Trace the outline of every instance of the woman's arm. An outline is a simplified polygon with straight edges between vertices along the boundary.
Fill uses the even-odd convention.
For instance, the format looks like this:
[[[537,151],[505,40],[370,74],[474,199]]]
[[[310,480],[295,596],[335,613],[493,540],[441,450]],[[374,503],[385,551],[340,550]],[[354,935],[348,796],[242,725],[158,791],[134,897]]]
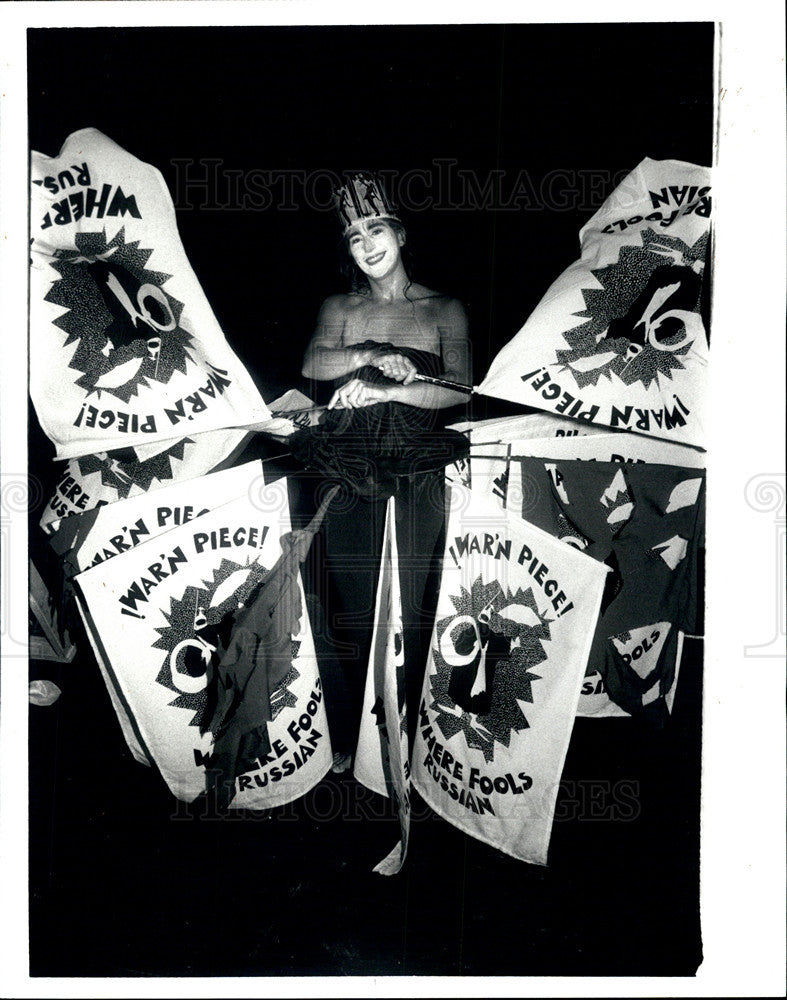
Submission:
[[[376,352],[372,350],[342,346],[346,317],[345,296],[337,295],[327,298],[320,309],[316,329],[305,353],[302,371],[303,376],[310,379],[331,380],[354,371],[369,363]]]
[[[472,385],[472,371],[467,317],[464,307],[457,299],[449,299],[441,311],[437,324],[440,337],[440,347],[443,372],[442,377],[450,381],[468,385]],[[424,383],[414,382],[410,384],[391,387],[391,400],[425,408],[439,409],[467,402],[468,394]]]
[[[397,402],[428,409],[440,409],[467,401],[467,394],[417,381],[393,386],[382,386],[355,379],[337,390],[329,405],[330,409],[336,406],[355,408],[385,401]],[[447,380],[469,385],[472,381],[472,375],[467,317],[464,308],[458,300],[450,299],[445,305],[438,320],[443,376]]]

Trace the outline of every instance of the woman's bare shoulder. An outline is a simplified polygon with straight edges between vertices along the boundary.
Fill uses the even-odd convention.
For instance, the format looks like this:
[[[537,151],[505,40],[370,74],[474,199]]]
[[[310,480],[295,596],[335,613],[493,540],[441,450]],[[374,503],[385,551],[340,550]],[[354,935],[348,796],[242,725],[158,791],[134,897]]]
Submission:
[[[323,302],[320,309],[320,313],[321,317],[344,317],[356,309],[366,301],[364,296],[354,293],[338,293],[327,297]]]
[[[465,316],[465,308],[459,299],[431,290],[422,285],[412,284],[409,290],[409,295],[415,302],[423,304],[437,320],[443,320]]]

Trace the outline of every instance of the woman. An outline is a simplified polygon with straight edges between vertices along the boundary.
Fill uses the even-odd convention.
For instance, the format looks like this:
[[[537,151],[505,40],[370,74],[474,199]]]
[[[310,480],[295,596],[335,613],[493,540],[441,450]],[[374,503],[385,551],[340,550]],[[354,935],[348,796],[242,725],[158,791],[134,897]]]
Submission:
[[[336,195],[353,285],[351,292],[329,297],[321,307],[317,327],[304,357],[303,373],[308,379],[332,383],[327,419],[316,432],[304,434],[294,450],[310,465],[331,473],[345,484],[345,498],[330,509],[324,525],[329,576],[328,617],[334,644],[343,667],[347,690],[344,699],[326,697],[337,771],[349,767],[357,736],[373,623],[373,612],[387,497],[395,495],[404,631],[405,672],[409,728],[413,736],[436,596],[443,523],[443,467],[467,447],[462,436],[440,430],[439,412],[466,402],[465,393],[416,380],[417,373],[465,384],[472,382],[466,312],[460,303],[412,281],[401,257],[407,234],[377,178],[354,174]]]

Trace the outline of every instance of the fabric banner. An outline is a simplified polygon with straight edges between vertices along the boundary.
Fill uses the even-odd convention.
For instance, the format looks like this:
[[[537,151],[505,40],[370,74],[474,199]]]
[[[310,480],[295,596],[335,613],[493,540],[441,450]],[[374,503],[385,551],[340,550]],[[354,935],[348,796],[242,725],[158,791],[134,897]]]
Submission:
[[[300,429],[318,425],[320,418],[325,411],[325,407],[317,407],[312,400],[296,389],[289,389],[281,396],[267,405],[272,415],[270,419],[260,424],[256,425],[253,429],[281,440],[286,440]]]
[[[523,861],[546,864],[556,797],[606,577],[607,568],[504,510],[493,500],[453,487],[442,581],[413,754],[413,785],[439,815],[469,834]]]
[[[485,497],[515,514],[519,513],[562,540],[603,561],[613,560],[607,537],[609,529],[606,524],[594,544],[587,547],[588,540],[569,529],[570,518],[561,513],[551,517],[532,513],[542,504],[541,494],[549,481],[522,474],[522,459],[532,457],[545,458],[544,468],[558,487],[562,486],[562,469],[566,460],[570,460],[577,489],[581,489],[583,463],[673,465],[681,469],[681,475],[688,476],[690,469],[704,469],[706,453],[693,448],[625,432],[612,434],[517,440],[479,445],[466,462],[462,480],[454,474],[450,481],[468,486],[476,497]],[[659,634],[658,671],[651,674],[647,698],[655,703],[649,711],[654,719],[664,709],[671,710],[677,676],[676,653],[680,637],[670,621],[651,621],[648,615],[658,612],[658,605],[635,578],[626,582],[629,621],[651,623],[642,637],[652,647],[652,633]],[[582,686],[578,715],[598,717],[627,716],[631,714],[610,698],[605,681],[607,665],[603,657],[604,643],[599,639],[590,658],[587,677]],[[699,609],[695,607],[699,588],[697,558],[698,548],[703,545],[702,506],[700,502],[697,525],[687,527],[691,534],[688,562],[675,576],[663,598],[674,610],[675,604],[669,593],[673,587],[686,594],[687,606],[680,611],[682,626],[694,631]],[[651,478],[658,483],[661,473],[637,473],[638,480],[646,484]],[[622,656],[628,651],[617,641],[613,645]],[[654,660],[652,648],[639,667]],[[633,531],[641,531],[639,513],[634,521]],[[589,495],[581,501],[593,507],[595,500]],[[642,630],[638,628],[631,635],[636,639]],[[635,651],[640,644],[632,639],[632,647]],[[641,607],[637,608],[641,592],[643,596]]]
[[[478,446],[471,451],[471,460],[497,461],[499,467],[502,459],[522,457],[539,457],[565,460],[674,465],[690,468],[706,468],[706,453],[694,448],[636,434],[622,432],[614,434],[600,434],[559,438],[515,439],[505,444],[486,444]]]
[[[468,435],[472,447],[481,443],[491,443],[506,442],[516,439],[543,438],[556,438],[603,433],[603,429],[587,423],[568,419],[542,412],[473,421],[464,421],[449,426]]]
[[[254,485],[262,483],[262,463],[257,461],[235,468],[157,490],[133,498],[97,508],[87,524],[84,517],[74,519],[85,531],[74,534],[72,547],[66,556],[66,566],[78,572],[118,555],[195,518],[241,495],[254,495]],[[115,687],[113,675],[108,668],[95,641],[84,604],[78,599],[77,605],[84,622],[97,661],[128,746],[135,759],[149,765],[150,760],[125,709],[122,697]]]
[[[491,444],[480,447],[481,455],[472,455],[446,468],[446,484],[460,486],[473,491],[473,497],[483,496],[497,501],[504,510],[507,506],[510,476],[511,444]]]
[[[588,674],[580,703],[581,714],[619,714],[607,705],[610,700],[629,714],[643,717],[657,725],[663,724],[669,713],[674,686],[680,631],[695,634],[700,614],[698,557],[704,542],[705,473],[702,468],[652,464],[635,461],[580,461],[557,458],[515,457],[510,461],[509,508],[519,499],[521,516],[561,541],[606,565],[609,570],[587,669]],[[613,445],[619,450],[626,447],[621,435]]]
[[[654,645],[646,630],[633,630],[630,644],[633,650],[638,648],[643,640],[648,640],[650,648],[644,653],[643,668],[651,661],[650,666],[661,657],[665,662],[669,660],[675,666],[671,668],[672,680],[664,693],[664,704],[668,713],[672,712],[678,681],[683,646],[684,632],[673,629],[670,623],[663,622],[650,632],[650,637],[657,631],[656,644],[663,637],[663,644]],[[598,718],[629,717],[631,714],[615,703],[609,696],[604,679],[597,670],[585,676],[582,686],[577,713],[577,717]],[[615,646],[622,652],[626,652],[623,644],[618,639]]]
[[[30,391],[42,428],[56,446],[58,458],[73,458],[225,427],[246,425],[268,419],[269,412],[247,372],[228,345],[185,254],[178,234],[174,207],[160,171],[134,157],[96,129],[85,128],[70,135],[56,158],[32,152],[30,335]]]
[[[131,448],[73,458],[64,464],[61,476],[40,521],[40,527],[52,535],[63,528],[63,520],[127,498],[138,496],[174,483],[198,478],[231,459],[243,446],[247,438],[246,430],[228,428],[199,434],[166,444],[155,454],[148,456],[144,450]]]
[[[297,568],[298,549],[289,530],[286,479],[267,487],[264,504],[243,496],[93,567],[76,577],[88,612],[88,626],[144,753],[153,759],[175,796],[188,802],[205,793],[221,764],[216,758],[218,737],[227,737],[228,724],[237,716],[245,727],[249,710],[268,724],[259,757],[235,778],[233,808],[270,808],[303,795],[320,780],[330,767],[332,756],[313,641]],[[266,580],[274,580],[282,595],[280,602],[267,598],[267,617],[274,629],[274,675],[255,679],[254,690],[267,692],[251,706],[244,700],[237,667],[238,641],[245,643],[253,667],[261,646],[247,631],[233,643],[234,628],[265,590]]]
[[[409,788],[410,772],[404,672],[405,667],[401,599],[399,587],[399,566],[395,524],[395,499],[390,497],[387,504],[380,573],[376,597],[374,630],[367,674],[359,738],[354,767],[354,778],[374,792],[393,799],[397,806],[400,825],[400,841],[374,869],[379,874],[392,875],[400,871],[406,858],[410,823],[410,801]]]
[[[711,217],[710,169],[675,160],[656,161],[647,158],[622,181],[580,233],[581,256],[552,285],[518,334],[498,353],[478,391],[580,420],[705,447],[703,405],[709,344],[700,311]]]
[[[145,494],[100,507],[83,537],[77,536],[71,555],[79,572],[119,555],[173,528],[187,523],[229,501],[241,496],[255,497],[264,486],[263,464],[258,460],[226,470],[183,482],[176,483]]]

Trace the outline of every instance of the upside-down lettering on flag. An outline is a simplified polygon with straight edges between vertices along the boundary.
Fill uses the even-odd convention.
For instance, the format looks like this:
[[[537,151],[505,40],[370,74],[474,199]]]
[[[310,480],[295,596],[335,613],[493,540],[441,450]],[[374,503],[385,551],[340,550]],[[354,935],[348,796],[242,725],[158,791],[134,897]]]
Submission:
[[[701,453],[656,441],[662,457],[693,461],[694,465],[653,464],[635,458],[651,450],[640,451],[636,436],[620,435],[605,444],[601,436],[558,443],[575,455],[577,446],[588,459],[595,450],[594,460],[579,460],[556,453],[552,442],[540,457],[512,456],[509,496],[521,496],[521,516],[567,545],[603,563],[609,570],[588,663],[578,714],[600,716],[630,714],[660,725],[665,722],[673,703],[682,633],[696,634],[701,616],[699,554],[704,544],[705,475]]]
[[[484,454],[478,455],[471,454],[446,468],[446,486],[456,485],[472,490],[474,497],[484,496],[495,499],[504,510],[507,506],[510,475],[510,467],[511,445],[494,443],[478,449]]]
[[[544,412],[534,412],[525,414],[471,421],[465,421],[450,425],[450,429],[458,430],[468,436],[471,448],[481,444],[507,442],[535,438],[561,438],[565,436],[590,435],[604,433],[604,429],[582,421],[568,419]]]
[[[606,577],[607,568],[513,515],[488,496],[477,498],[460,488],[452,488],[442,581],[421,703],[412,763],[412,784],[439,815],[469,834],[523,861],[546,864],[556,797]]]
[[[244,773],[232,775],[233,808],[269,808],[297,798],[316,784],[328,770],[332,757],[313,641],[298,573],[293,570],[293,553],[299,556],[299,547],[289,530],[286,480],[281,480],[279,502],[256,503],[246,494],[76,576],[88,614],[88,629],[144,753],[154,761],[174,795],[189,802],[219,783],[226,790],[228,744],[238,746],[252,716],[258,729],[258,757],[244,761]],[[280,601],[267,597],[271,647],[260,656],[260,641],[247,631],[238,635],[232,632],[265,589],[266,580],[283,584]],[[249,652],[249,667],[261,662],[268,675],[254,678],[246,695],[237,662],[240,649]],[[236,719],[241,731],[230,729]]]
[[[354,778],[376,793],[393,799],[397,806],[400,825],[400,841],[374,869],[379,874],[392,875],[400,871],[406,858],[410,826],[409,761],[404,670],[405,666],[401,600],[398,575],[399,569],[394,510],[395,500],[391,496],[387,505],[381,563],[375,606],[374,630],[367,674],[359,738],[354,767]]]
[[[153,451],[148,447],[127,448],[83,456],[64,462],[58,482],[40,520],[40,527],[50,534],[58,533],[64,526],[64,520],[128,498],[138,496],[174,483],[197,478],[210,472],[218,466],[228,464],[242,448],[249,435],[244,429],[226,428],[202,433],[173,442],[160,442]],[[69,526],[69,534],[78,530],[75,524]]]
[[[498,353],[478,391],[579,420],[705,446],[703,406],[709,343],[700,310],[710,230],[710,169],[681,161],[645,159],[622,181],[580,233],[581,255],[552,285],[517,335]]]
[[[58,458],[65,459],[266,420],[271,416],[251,378],[228,345],[181,245],[172,201],[160,171],[134,157],[96,129],[86,128],[69,135],[56,158],[32,152],[30,335],[30,391],[41,426],[56,446]]]
[[[698,449],[668,441],[625,432],[610,434],[596,434],[585,436],[530,440],[515,440],[510,442],[511,455],[521,457],[540,457],[552,459],[683,466],[693,468],[704,468],[706,464],[706,453]],[[488,451],[487,446],[479,446],[478,451],[482,455]]]

